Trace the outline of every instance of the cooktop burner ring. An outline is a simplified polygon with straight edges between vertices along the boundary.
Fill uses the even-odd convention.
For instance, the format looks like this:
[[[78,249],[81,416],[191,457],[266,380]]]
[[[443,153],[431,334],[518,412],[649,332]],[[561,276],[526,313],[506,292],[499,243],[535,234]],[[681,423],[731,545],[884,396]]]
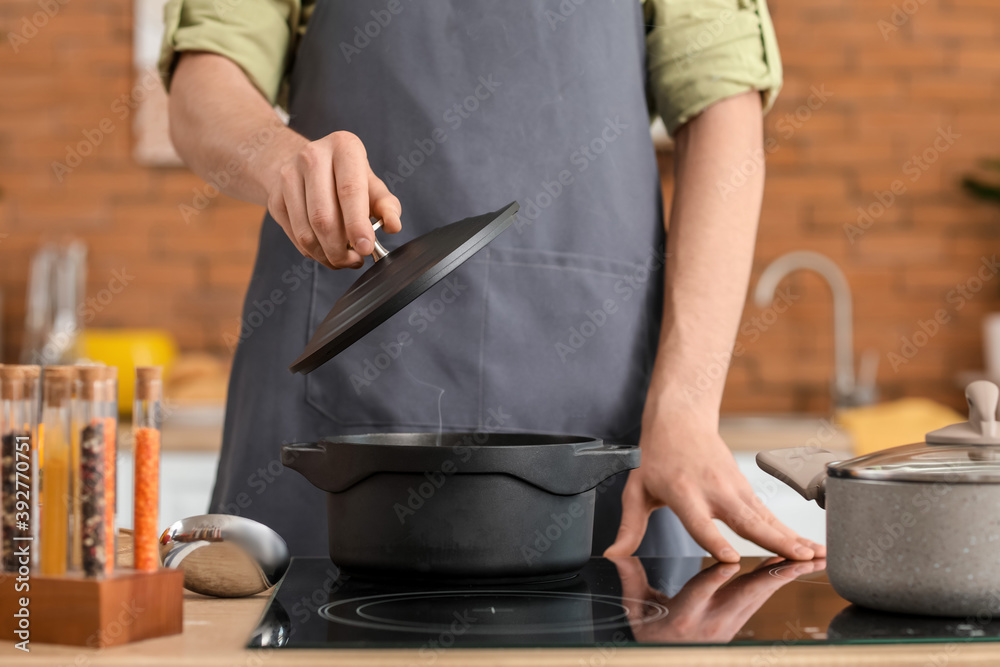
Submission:
[[[467,634],[495,635],[523,633],[527,631],[556,634],[592,630],[616,629],[632,620],[645,624],[664,618],[669,612],[665,606],[656,602],[619,596],[555,591],[509,590],[481,589],[399,593],[355,597],[326,604],[319,608],[318,615],[327,620],[359,628],[419,633],[454,632],[453,623],[456,615],[470,611],[482,613],[488,609],[469,610],[453,609],[454,614],[441,622],[426,622],[384,619],[371,610],[381,604],[414,601],[424,601],[443,598],[472,598],[478,596],[494,598],[525,598],[569,600],[590,603],[593,609],[601,608],[608,611],[595,618],[582,622],[513,623],[508,625],[480,624],[471,623],[463,632]],[[630,618],[626,602],[638,605],[642,610],[639,618]],[[489,613],[502,613],[506,610],[499,605],[490,605]]]
[[[786,576],[783,571],[796,567],[797,563],[792,562],[778,565],[770,568],[768,572],[770,576],[789,581],[794,581],[800,583],[819,585],[830,585],[829,581],[823,580],[818,581],[804,578],[803,576]]]

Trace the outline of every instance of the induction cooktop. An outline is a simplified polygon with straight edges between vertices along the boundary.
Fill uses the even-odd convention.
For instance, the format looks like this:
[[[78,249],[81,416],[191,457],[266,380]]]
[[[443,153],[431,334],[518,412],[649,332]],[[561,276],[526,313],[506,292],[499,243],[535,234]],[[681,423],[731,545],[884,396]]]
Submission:
[[[328,559],[295,557],[274,592],[247,646],[283,648],[413,648],[433,651],[450,648],[623,646],[636,645],[754,645],[787,646],[792,644],[993,641],[1000,639],[1000,620],[930,618],[883,613],[851,605],[834,591],[825,576],[823,560],[796,563],[777,559],[744,559],[738,566],[699,558],[592,559],[577,575],[563,580],[532,584],[490,585],[457,585],[419,581],[369,579],[340,572]]]

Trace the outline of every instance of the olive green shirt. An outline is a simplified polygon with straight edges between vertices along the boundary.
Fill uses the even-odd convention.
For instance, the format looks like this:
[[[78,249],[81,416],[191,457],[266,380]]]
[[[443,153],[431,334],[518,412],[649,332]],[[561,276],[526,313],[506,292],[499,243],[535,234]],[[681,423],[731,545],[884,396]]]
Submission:
[[[765,0],[641,0],[645,16],[651,111],[660,115],[670,133],[715,102],[751,90],[761,91],[765,112],[770,108],[782,84],[782,71],[776,39]],[[287,78],[298,41],[304,33],[316,0],[169,0],[165,8],[166,26],[159,66],[167,89],[178,54],[184,51],[207,51],[226,56],[240,66],[260,92],[273,104],[284,105],[287,98]]]

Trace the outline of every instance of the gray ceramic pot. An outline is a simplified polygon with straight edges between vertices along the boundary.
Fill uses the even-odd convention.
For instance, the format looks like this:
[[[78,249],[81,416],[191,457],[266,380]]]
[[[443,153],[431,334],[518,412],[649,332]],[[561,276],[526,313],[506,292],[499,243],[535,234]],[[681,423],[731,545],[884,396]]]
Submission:
[[[937,616],[991,618],[1000,611],[1000,429],[997,425],[998,387],[986,381],[971,384],[965,392],[970,405],[970,421],[929,433],[925,443],[902,446],[843,461],[824,449],[804,447],[761,452],[757,457],[758,466],[827,510],[827,574],[836,591],[848,601],[878,610]]]

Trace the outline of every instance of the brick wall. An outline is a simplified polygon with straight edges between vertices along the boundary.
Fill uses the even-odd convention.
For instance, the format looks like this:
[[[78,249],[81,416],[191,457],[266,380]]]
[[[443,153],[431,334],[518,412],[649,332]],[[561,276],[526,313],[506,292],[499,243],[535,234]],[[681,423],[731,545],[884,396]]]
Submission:
[[[963,193],[957,181],[983,156],[1000,156],[1000,3],[989,0],[901,1],[774,0],[771,7],[785,66],[786,87],[766,122],[768,140],[767,180],[753,281],[767,263],[786,251],[802,248],[827,254],[843,268],[854,292],[855,348],[881,351],[879,382],[884,398],[923,394],[959,407],[965,404],[955,383],[957,371],[982,368],[981,316],[1000,309],[1000,279],[993,272],[982,284],[977,277],[983,258],[1000,251],[1000,208],[972,200]],[[731,410],[827,410],[832,370],[832,305],[828,289],[815,275],[798,273],[786,283],[799,299],[769,326],[755,327],[750,318],[765,314],[749,304],[744,315],[750,334],[741,336],[746,351],[734,362],[725,407]],[[921,321],[930,331],[936,315],[945,322],[933,336],[922,337]],[[956,289],[968,282],[968,294]]]
[[[70,234],[84,239],[90,247],[89,295],[106,288],[115,269],[134,277],[128,287],[97,311],[92,326],[161,326],[174,332],[183,348],[227,352],[221,335],[233,328],[254,256],[260,209],[221,196],[187,224],[178,207],[191,204],[204,183],[184,169],[149,169],[136,166],[131,157],[133,114],[127,104],[142,94],[132,76],[132,8],[130,0],[65,0],[57,14],[14,54],[6,36],[9,31],[23,32],[23,18],[40,10],[36,0],[3,0],[0,4],[0,31],[4,36],[0,54],[0,219],[8,236],[0,242],[0,287],[4,294],[4,359],[13,359],[20,345],[25,282],[30,255],[42,241]],[[51,166],[53,161],[67,162],[67,149],[86,139],[85,132],[101,141],[60,183]]]
[[[1000,4],[994,0],[900,1],[844,0],[773,0],[772,11],[785,61],[786,87],[768,121],[767,187],[754,278],[767,263],[788,250],[803,248],[824,252],[844,267],[855,294],[856,348],[881,350],[880,382],[885,396],[924,394],[958,405],[955,372],[981,366],[980,317],[1000,308],[1000,279],[994,276],[961,301],[950,291],[974,278],[984,255],[992,256],[1000,244],[1000,209],[968,200],[956,180],[982,156],[1000,156]],[[15,53],[6,36],[41,9],[34,0],[0,0],[0,229],[0,287],[4,295],[4,359],[13,360],[20,343],[28,259],[42,240],[71,234],[85,239],[91,248],[89,294],[105,289],[116,268],[134,276],[130,285],[96,313],[92,326],[155,326],[172,330],[184,348],[229,353],[222,334],[233,331],[254,254],[260,209],[220,197],[187,224],[178,207],[192,202],[202,182],[182,169],[138,168],[131,159],[131,116],[120,118],[120,99],[132,91],[131,42],[132,9],[129,0],[69,0]],[[751,305],[746,308],[742,353],[734,362],[725,408],[729,410],[826,410],[832,362],[831,298],[816,277],[799,273],[786,283],[797,299],[787,311],[773,318]],[[101,131],[102,143],[59,183],[50,166],[87,132]],[[941,310],[948,321],[911,358],[893,369],[888,357]],[[858,206],[870,209],[872,217],[859,225]],[[879,193],[886,202],[897,180],[893,203],[880,210]],[[845,224],[862,233],[850,242]],[[925,164],[912,162],[926,151]],[[669,176],[670,157],[661,161]],[[753,157],[742,168],[757,168]]]

